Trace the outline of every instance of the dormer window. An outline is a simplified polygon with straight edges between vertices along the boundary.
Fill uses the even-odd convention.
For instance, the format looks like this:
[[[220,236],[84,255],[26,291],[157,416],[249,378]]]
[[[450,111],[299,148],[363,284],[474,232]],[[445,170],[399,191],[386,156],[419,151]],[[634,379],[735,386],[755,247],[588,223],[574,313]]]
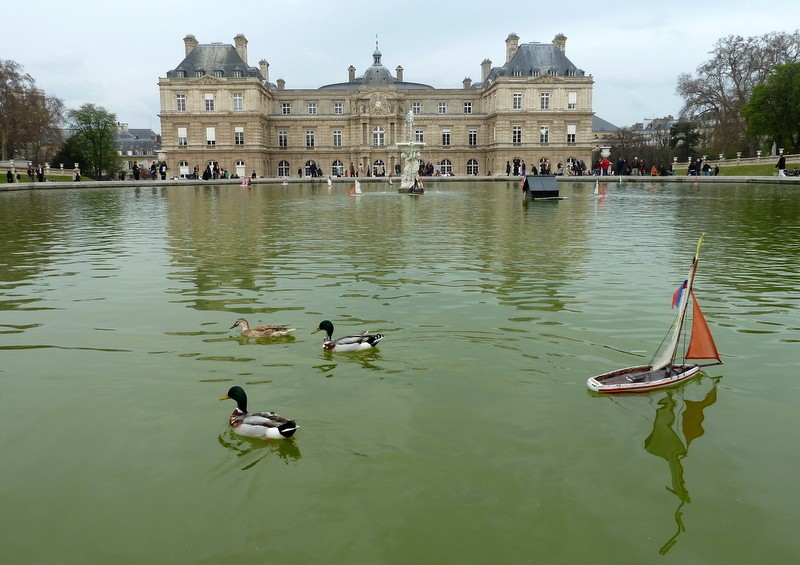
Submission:
[[[177,70],[176,75],[177,78],[186,78],[186,71],[184,70]]]
[[[529,76],[536,77],[540,76],[540,71],[537,69],[532,69]]]
[[[514,69],[516,70],[513,70],[512,76],[517,77],[521,77],[522,75],[522,71],[518,69]]]
[[[238,78],[242,78],[243,74],[242,70],[240,69],[235,69],[233,73],[233,77]]]
[[[205,71],[203,70],[196,70],[195,72],[195,76],[196,78],[200,78],[204,76],[205,75]]]
[[[571,77],[575,77],[576,75],[576,74],[575,70],[569,69],[568,69],[565,74],[565,76]]]
[[[222,78],[224,76],[224,72],[221,70],[214,70],[213,72],[213,76],[218,78]]]

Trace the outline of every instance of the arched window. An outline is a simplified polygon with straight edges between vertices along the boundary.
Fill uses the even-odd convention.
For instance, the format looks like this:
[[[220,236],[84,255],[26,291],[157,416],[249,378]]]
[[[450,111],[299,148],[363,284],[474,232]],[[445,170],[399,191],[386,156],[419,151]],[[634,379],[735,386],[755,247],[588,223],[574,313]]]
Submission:
[[[277,174],[278,177],[286,177],[290,176],[290,166],[289,162],[285,160],[282,160],[278,163]]]
[[[235,164],[235,173],[239,178],[247,176],[245,162],[242,160],[237,160]]]
[[[182,178],[187,178],[190,173],[189,164],[189,163],[185,161],[181,161],[178,165],[179,171],[179,177]]]
[[[372,165],[372,176],[377,177],[381,177],[386,176],[386,167],[384,161],[380,160],[375,160]]]
[[[380,126],[376,126],[372,133],[373,139],[373,146],[385,146],[385,129]]]
[[[341,177],[344,173],[344,166],[343,162],[339,160],[335,160],[332,164],[331,173],[333,175]]]
[[[473,159],[469,159],[467,163],[467,175],[477,176],[479,171],[478,164],[477,160]]]
[[[452,176],[452,163],[449,159],[445,159],[441,161],[440,168],[442,176]]]

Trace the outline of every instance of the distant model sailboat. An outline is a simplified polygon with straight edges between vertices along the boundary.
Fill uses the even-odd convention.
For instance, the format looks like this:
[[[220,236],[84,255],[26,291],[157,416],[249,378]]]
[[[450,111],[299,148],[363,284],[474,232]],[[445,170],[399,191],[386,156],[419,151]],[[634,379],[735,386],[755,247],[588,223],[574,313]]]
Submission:
[[[722,363],[712,336],[693,291],[693,285],[699,261],[699,254],[704,234],[699,239],[688,277],[673,296],[673,306],[678,308],[678,314],[662,346],[648,365],[630,367],[609,372],[588,379],[587,384],[591,390],[603,393],[638,392],[661,388],[673,385],[694,376],[700,369],[701,365],[686,363],[684,359],[705,360],[715,360],[716,362],[703,365],[714,365]],[[683,362],[676,362],[676,356],[687,315],[688,305],[690,297],[693,305],[691,320],[691,336]]]
[[[354,187],[350,190],[349,195],[353,196],[362,194],[361,186],[358,180],[359,179],[355,179]]]

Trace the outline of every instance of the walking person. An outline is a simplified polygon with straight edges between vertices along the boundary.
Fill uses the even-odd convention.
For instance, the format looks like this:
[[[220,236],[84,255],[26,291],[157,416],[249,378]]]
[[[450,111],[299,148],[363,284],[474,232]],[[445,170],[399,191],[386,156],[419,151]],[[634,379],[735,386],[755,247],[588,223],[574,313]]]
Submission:
[[[778,176],[781,177],[786,177],[786,173],[785,170],[786,166],[786,162],[785,155],[781,154],[777,163],[775,166],[778,170]]]

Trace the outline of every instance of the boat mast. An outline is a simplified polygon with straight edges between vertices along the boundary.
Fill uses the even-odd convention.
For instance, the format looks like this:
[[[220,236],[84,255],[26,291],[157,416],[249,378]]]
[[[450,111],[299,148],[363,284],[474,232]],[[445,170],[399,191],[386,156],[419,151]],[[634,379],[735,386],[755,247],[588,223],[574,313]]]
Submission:
[[[679,344],[681,332],[684,324],[687,308],[693,285],[694,279],[699,261],[699,255],[705,233],[702,233],[698,241],[696,251],[690,270],[680,297],[678,308],[678,313],[672,327],[672,331],[666,344],[653,360],[652,370],[658,370],[673,364]]]

